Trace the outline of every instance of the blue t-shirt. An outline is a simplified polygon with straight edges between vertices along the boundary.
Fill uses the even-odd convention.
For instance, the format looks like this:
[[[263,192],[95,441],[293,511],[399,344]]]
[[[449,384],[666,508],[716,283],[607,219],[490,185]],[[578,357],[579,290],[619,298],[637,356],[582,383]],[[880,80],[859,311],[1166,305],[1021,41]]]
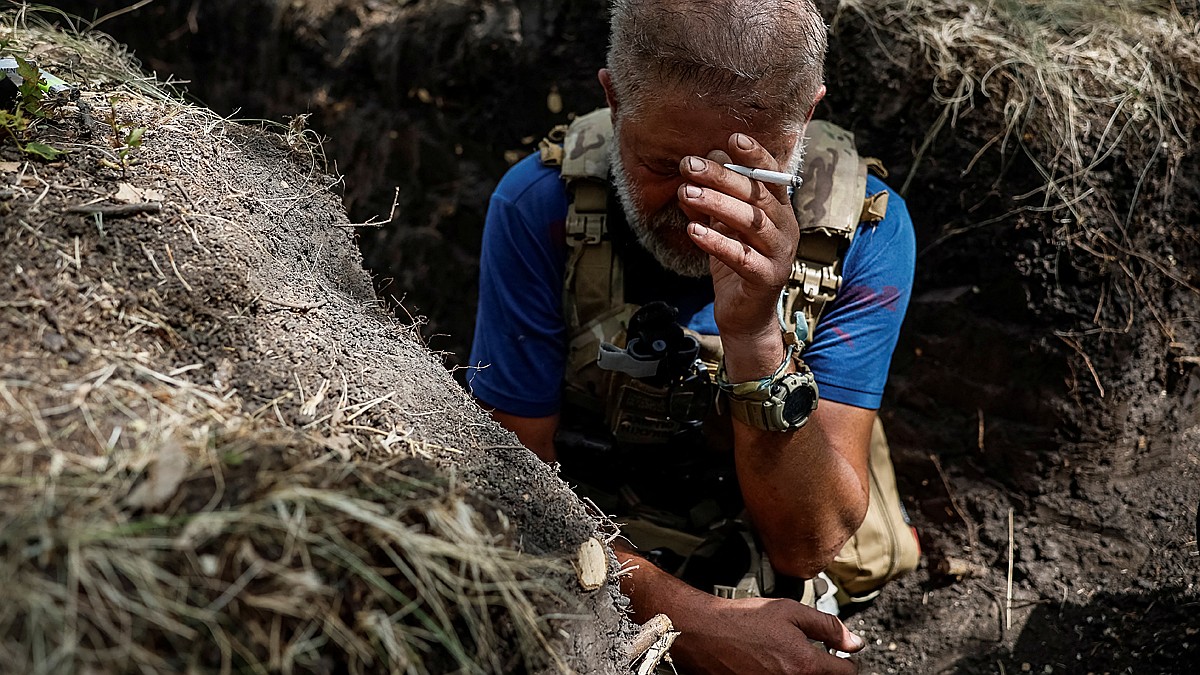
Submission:
[[[562,311],[562,286],[568,254],[564,231],[569,197],[556,169],[542,165],[536,152],[511,168],[492,194],[484,228],[480,276],[480,297],[468,381],[474,397],[503,412],[524,417],[544,417],[560,411],[568,338]],[[890,194],[886,216],[879,224],[862,223],[843,261],[843,283],[836,299],[827,306],[804,357],[818,381],[821,398],[867,409],[879,408],[893,350],[911,293],[915,252],[914,232],[904,201],[894,192]],[[626,261],[626,300],[641,304],[656,298],[680,308],[679,322],[702,334],[719,334],[713,315],[711,279],[682,279],[654,265],[632,265]],[[661,280],[641,284],[629,272],[654,267]],[[866,196],[889,189],[883,182],[869,175]]]

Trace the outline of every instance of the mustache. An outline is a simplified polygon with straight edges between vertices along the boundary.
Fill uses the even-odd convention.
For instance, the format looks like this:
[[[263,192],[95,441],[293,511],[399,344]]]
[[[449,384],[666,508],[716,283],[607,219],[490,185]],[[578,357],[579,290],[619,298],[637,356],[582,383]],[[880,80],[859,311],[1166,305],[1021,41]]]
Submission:
[[[664,229],[672,229],[685,230],[690,221],[684,212],[676,204],[668,204],[646,218],[646,225],[655,230]]]

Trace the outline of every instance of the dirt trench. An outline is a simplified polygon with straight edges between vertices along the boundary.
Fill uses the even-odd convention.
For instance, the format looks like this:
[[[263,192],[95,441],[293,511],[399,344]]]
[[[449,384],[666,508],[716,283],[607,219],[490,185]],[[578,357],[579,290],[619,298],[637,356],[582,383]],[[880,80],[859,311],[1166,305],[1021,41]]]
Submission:
[[[828,97],[817,113],[854,130],[864,151],[881,157],[905,194],[918,232],[917,284],[883,408],[904,493],[927,553],[927,566],[851,621],[878,642],[863,662],[881,672],[1045,668],[1068,672],[1176,672],[1199,659],[1190,619],[1198,600],[1195,524],[1200,458],[1197,296],[1196,222],[1200,193],[1193,124],[1158,146],[1131,140],[1100,158],[1076,196],[1094,190],[1069,207],[1046,199],[1042,169],[1061,154],[1049,139],[1027,130],[1013,145],[997,142],[1005,102],[1022,94],[1017,85],[975,91],[948,117],[954,82],[938,72],[896,3],[819,2],[832,28]],[[358,221],[389,210],[394,185],[402,189],[396,222],[381,230],[360,229],[360,245],[380,287],[430,319],[426,329],[451,365],[465,360],[473,322],[479,229],[488,194],[508,162],[553,124],[602,104],[593,74],[604,58],[604,2],[507,1],[386,3],[161,0],[103,25],[156,70],[191,80],[190,90],[218,110],[279,119],[305,110],[346,177],[345,199]],[[995,25],[990,3],[950,0],[920,4],[930,21]],[[986,572],[960,582],[935,570],[947,558],[969,558]],[[966,72],[984,64],[988,53],[966,43],[948,56]],[[55,3],[93,14],[121,3]],[[1195,3],[1175,3],[1182,16],[1200,20]],[[1103,118],[1084,143],[1103,143]],[[1013,550],[1012,603],[1007,590],[1009,550]],[[1147,32],[1147,45],[1164,41]]]
[[[1017,143],[1004,136],[1003,101],[1026,95],[1019,70],[997,77],[952,108],[956,84],[1001,67],[989,59],[993,44],[964,38],[945,47],[926,36],[988,25],[987,4],[967,2],[924,3],[925,20],[912,20],[898,3],[824,3],[832,25],[829,114],[855,130],[862,146],[883,157],[897,185],[905,185],[919,238],[915,295],[893,365],[885,412],[898,473],[926,525],[921,534],[932,567],[947,555],[981,561],[991,572],[959,583],[935,573],[863,614],[879,618],[898,646],[886,664],[902,671],[1184,672],[1200,661],[1190,617],[1197,603],[1197,558],[1193,518],[1197,493],[1200,375],[1188,357],[1197,344],[1197,251],[1190,226],[1200,210],[1200,186],[1190,177],[1198,162],[1194,123],[1184,123],[1179,137],[1142,125],[1143,138],[1096,151],[1081,185],[1070,185],[1078,165],[1059,168],[1052,163],[1065,152],[1031,114]],[[1104,147],[1104,123],[1139,125],[1114,105],[1071,136],[1086,148]],[[1016,42],[1030,23],[1049,24],[1052,17],[1016,13],[999,33]],[[1046,194],[1046,171],[1056,175],[1080,201],[1067,205]],[[1166,50],[1146,67],[1169,80],[1178,64]],[[1124,39],[1153,42],[1154,21]],[[1104,92],[1106,84],[1081,73],[1076,79]],[[930,55],[954,65],[941,72],[930,64]],[[1181,7],[1192,23],[1198,8]]]

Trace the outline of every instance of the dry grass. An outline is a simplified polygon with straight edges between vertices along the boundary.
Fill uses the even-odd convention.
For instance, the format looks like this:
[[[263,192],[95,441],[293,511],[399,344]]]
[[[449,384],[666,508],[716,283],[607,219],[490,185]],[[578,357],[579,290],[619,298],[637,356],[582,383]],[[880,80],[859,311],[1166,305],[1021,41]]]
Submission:
[[[567,590],[573,575],[565,562],[520,554],[518,537],[501,513],[407,452],[350,452],[395,436],[395,429],[373,429],[368,412],[382,400],[348,401],[345,387],[316,415],[326,389],[310,392],[304,425],[285,420],[276,405],[250,406],[218,366],[206,382],[198,364],[177,361],[196,335],[172,328],[171,315],[185,308],[158,300],[189,297],[203,281],[173,253],[168,236],[177,236],[205,249],[204,209],[196,206],[179,220],[145,226],[143,238],[122,243],[124,255],[147,258],[149,273],[120,277],[79,250],[90,234],[63,235],[60,194],[74,201],[105,195],[85,179],[68,186],[53,181],[96,172],[95,158],[117,159],[102,123],[99,138],[69,146],[68,158],[52,167],[27,161],[12,181],[0,224],[0,258],[21,262],[0,281],[0,635],[0,660],[7,672],[123,672],[505,672],[517,669],[566,671],[546,610],[571,611],[579,599]],[[79,100],[63,108],[100,110],[114,99],[122,122],[178,139],[211,138],[223,120],[179,101],[137,71],[120,49],[98,36],[61,33],[42,27],[24,8],[0,16],[9,51],[50,58],[57,50],[83,57],[69,75],[87,85]],[[245,280],[219,279],[206,285],[206,303],[216,303],[212,289]],[[124,284],[144,285],[141,304],[131,303]],[[223,216],[207,216],[231,224],[229,205],[220,200]],[[186,295],[156,290],[177,282]],[[59,123],[52,118],[32,130],[36,134]],[[104,233],[104,219],[84,224]],[[404,449],[407,440],[395,437],[392,450]],[[280,208],[302,208],[300,197]]]
[[[1004,125],[979,153],[995,147],[1003,154],[1023,147],[1033,156],[1047,184],[1041,189],[1043,206],[1071,206],[1085,198],[1089,174],[1115,153],[1140,146],[1181,153],[1200,114],[1200,48],[1195,26],[1177,12],[1171,2],[1059,0],[993,0],[989,2],[921,0],[864,3],[857,0],[841,0],[838,13],[854,12],[864,19],[883,44],[914,42],[934,72],[934,99],[945,106],[945,116],[927,134],[932,139],[946,122],[952,126],[979,103],[1003,113]]]
[[[1016,198],[1019,212],[1048,214],[1053,224],[1048,236],[1053,245],[1088,258],[1080,267],[1095,269],[1114,280],[1096,310],[1094,331],[1128,333],[1135,318],[1134,304],[1145,305],[1167,341],[1175,339],[1173,327],[1155,307],[1154,295],[1165,287],[1199,291],[1162,248],[1161,223],[1169,218],[1178,173],[1200,127],[1200,17],[1183,15],[1170,0],[840,0],[833,30],[865,29],[898,70],[932,76],[934,98],[943,110],[916,151],[916,163],[905,183],[905,191],[919,173],[940,133],[965,123],[995,131],[961,169],[966,178],[990,152],[1000,155],[1000,175],[982,177],[998,184],[1017,158],[1027,158],[1037,173],[1038,188]],[[1012,214],[948,230],[932,244],[999,221],[1015,222]],[[1122,312],[1106,306],[1115,295],[1125,299]]]
[[[555,601],[536,579],[556,571],[553,564],[516,553],[501,522],[488,522],[466,494],[438,479],[413,460],[341,462],[305,438],[245,419],[237,428],[183,419],[159,444],[145,443],[137,452],[111,453],[98,471],[66,453],[39,463],[38,453],[9,451],[0,472],[6,525],[0,537],[0,569],[6,582],[0,620],[0,658],[17,672],[52,673],[89,666],[103,672],[211,670],[222,672],[319,672],[342,667],[351,672],[502,672],[515,666],[499,656],[512,653],[509,641],[525,642],[534,654],[529,665],[552,666],[555,654],[542,636],[545,626],[535,605]]]

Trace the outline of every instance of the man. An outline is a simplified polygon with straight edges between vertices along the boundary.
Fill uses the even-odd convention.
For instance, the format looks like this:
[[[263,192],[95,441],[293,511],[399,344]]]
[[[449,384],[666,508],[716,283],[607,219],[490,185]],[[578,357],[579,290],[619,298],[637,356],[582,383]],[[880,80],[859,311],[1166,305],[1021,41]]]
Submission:
[[[865,519],[869,492],[868,460],[879,401],[911,286],[915,241],[903,202],[894,194],[878,221],[860,226],[841,263],[842,285],[801,355],[781,323],[780,294],[792,277],[801,235],[788,187],[756,180],[724,168],[727,163],[794,174],[801,165],[806,127],[822,94],[825,25],[810,0],[615,0],[607,67],[598,73],[612,116],[608,163],[619,206],[587,237],[575,236],[582,198],[569,192],[553,162],[532,155],[511,169],[493,195],[484,235],[479,316],[471,361],[479,367],[471,379],[472,391],[499,422],[548,463],[561,458],[556,438],[569,423],[562,383],[575,375],[578,337],[604,330],[606,316],[621,316],[620,326],[634,330],[626,315],[600,308],[585,322],[573,290],[583,272],[581,240],[612,242],[614,264],[621,259],[625,275],[613,274],[614,293],[637,307],[660,299],[674,306],[679,323],[702,335],[719,336],[722,399],[755,411],[760,393],[798,390],[807,363],[820,387],[820,406],[770,430],[735,413],[725,450],[736,473],[735,492],[775,574],[810,580],[828,566]],[[836,618],[786,598],[719,597],[689,586],[628,547],[617,555],[633,572],[621,581],[638,621],[665,612],[682,633],[672,652],[687,672],[853,672],[852,663],[829,655],[828,648],[854,653],[863,646]],[[872,177],[862,198],[882,194],[887,187]],[[585,367],[596,365],[595,346],[586,341]],[[627,443],[625,458],[653,455]]]

